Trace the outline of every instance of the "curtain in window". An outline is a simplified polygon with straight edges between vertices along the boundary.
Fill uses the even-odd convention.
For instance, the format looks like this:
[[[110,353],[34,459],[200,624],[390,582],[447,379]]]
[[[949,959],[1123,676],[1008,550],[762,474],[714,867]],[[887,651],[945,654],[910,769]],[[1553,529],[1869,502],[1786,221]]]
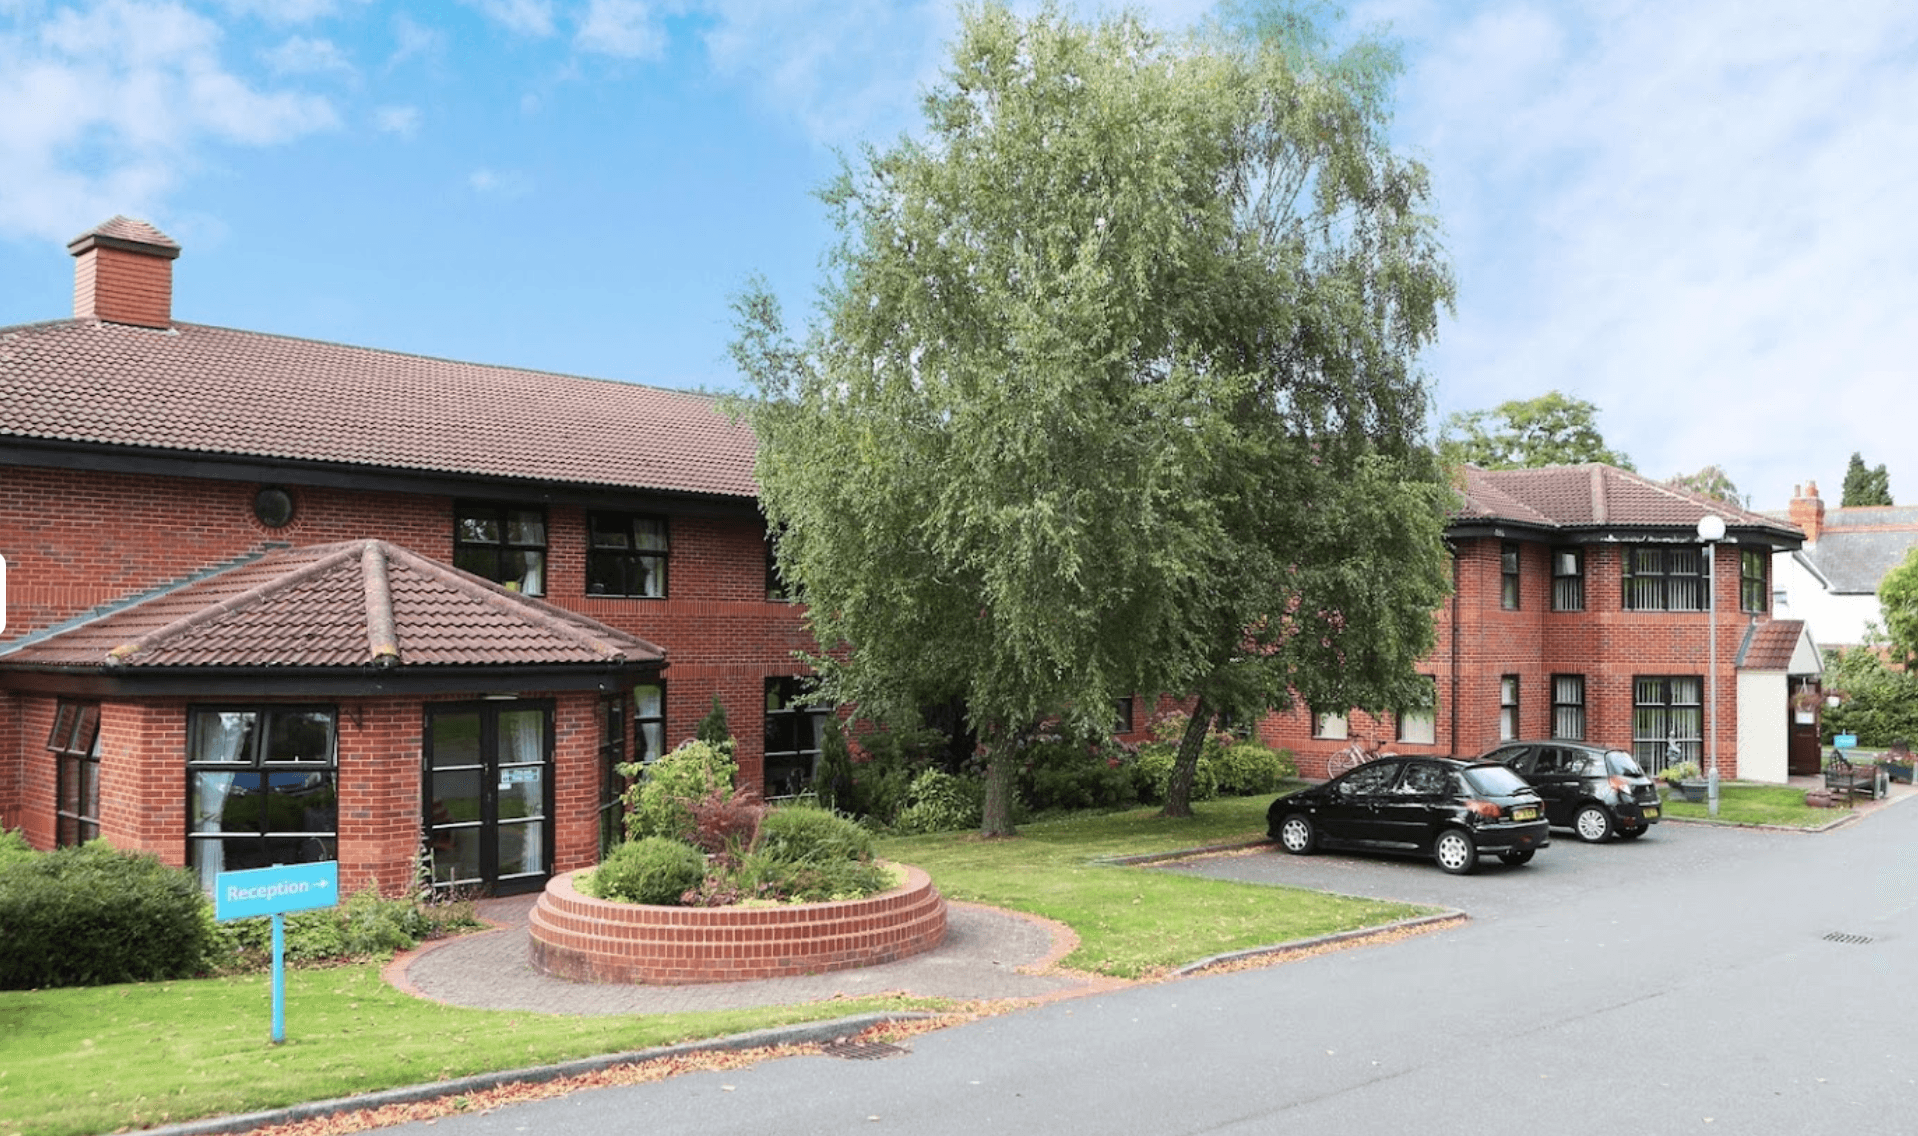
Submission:
[[[189,760],[200,762],[238,763],[247,760],[246,748],[256,723],[256,715],[249,711],[194,715],[192,735],[189,740]],[[194,774],[193,817],[194,832],[221,833],[226,801],[235,781],[236,774],[200,771]],[[217,874],[225,869],[224,842],[216,840],[193,842],[201,885],[209,894],[215,886]]]
[[[542,761],[544,756],[544,711],[513,711],[500,714],[499,723],[500,749],[499,764],[534,763]]]

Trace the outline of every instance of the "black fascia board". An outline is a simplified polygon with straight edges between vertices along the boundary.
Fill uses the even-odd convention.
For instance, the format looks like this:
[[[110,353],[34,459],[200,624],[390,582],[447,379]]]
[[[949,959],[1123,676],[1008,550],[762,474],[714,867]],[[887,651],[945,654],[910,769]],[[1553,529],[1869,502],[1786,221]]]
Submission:
[[[515,503],[728,518],[761,517],[757,498],[683,491],[460,474],[448,472],[248,456],[18,437],[0,437],[0,464],[20,466],[395,493]]]
[[[1695,528],[1677,525],[1651,526],[1623,526],[1619,525],[1555,528],[1515,522],[1476,519],[1468,523],[1455,522],[1447,526],[1445,535],[1448,540],[1480,538],[1531,541],[1564,546],[1641,543],[1672,544],[1700,544]],[[1762,544],[1772,551],[1793,551],[1803,543],[1777,531],[1751,526],[1728,527],[1727,536],[1718,543],[1722,546],[1747,546]]]
[[[102,698],[177,696],[235,698],[359,697],[588,691],[612,694],[660,677],[667,664],[646,662],[614,665],[570,665],[501,667],[297,668],[245,667],[0,667],[0,689],[27,694]]]

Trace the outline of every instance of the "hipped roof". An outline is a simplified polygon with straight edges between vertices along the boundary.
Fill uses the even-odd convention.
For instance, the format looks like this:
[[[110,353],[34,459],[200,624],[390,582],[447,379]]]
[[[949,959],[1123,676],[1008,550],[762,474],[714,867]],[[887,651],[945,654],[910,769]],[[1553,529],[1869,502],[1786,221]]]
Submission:
[[[1574,538],[1581,537],[1669,535],[1684,536],[1708,513],[1722,518],[1730,534],[1795,549],[1805,536],[1795,525],[1599,462],[1531,469],[1487,470],[1468,465],[1462,467],[1458,504],[1452,518],[1454,529],[1509,524]]]

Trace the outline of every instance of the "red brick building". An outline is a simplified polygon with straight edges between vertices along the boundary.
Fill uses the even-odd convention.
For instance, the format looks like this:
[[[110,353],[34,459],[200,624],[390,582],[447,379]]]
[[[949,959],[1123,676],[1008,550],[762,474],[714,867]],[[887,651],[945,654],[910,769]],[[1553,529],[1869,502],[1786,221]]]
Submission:
[[[1268,742],[1294,749],[1306,774],[1323,772],[1325,759],[1355,736],[1403,752],[1475,755],[1511,738],[1575,737],[1632,750],[1649,769],[1663,768],[1672,743],[1687,760],[1703,759],[1715,717],[1720,775],[1783,782],[1793,749],[1817,766],[1816,726],[1796,721],[1791,694],[1816,684],[1820,662],[1802,622],[1772,619],[1772,554],[1797,548],[1804,536],[1793,524],[1687,493],[1614,467],[1595,464],[1507,471],[1464,469],[1459,508],[1448,527],[1455,591],[1437,615],[1437,647],[1420,669],[1434,685],[1436,712],[1371,718],[1331,708],[1273,718],[1260,731]],[[1708,513],[1722,519],[1726,533],[1707,558],[1697,525]],[[1711,627],[1716,623],[1716,715],[1712,714]]]
[[[606,768],[689,737],[716,697],[726,709],[745,777],[779,786],[811,761],[817,716],[790,705],[798,649],[811,646],[798,611],[770,591],[765,528],[756,503],[750,434],[701,395],[174,322],[170,314],[175,243],[145,223],[116,217],[68,246],[77,260],[74,318],[0,329],[0,556],[6,557],[6,626],[0,637],[0,826],[21,828],[39,848],[99,835],[205,872],[299,859],[338,858],[346,886],[404,887],[424,846],[440,879],[510,889],[595,861],[615,785]]]

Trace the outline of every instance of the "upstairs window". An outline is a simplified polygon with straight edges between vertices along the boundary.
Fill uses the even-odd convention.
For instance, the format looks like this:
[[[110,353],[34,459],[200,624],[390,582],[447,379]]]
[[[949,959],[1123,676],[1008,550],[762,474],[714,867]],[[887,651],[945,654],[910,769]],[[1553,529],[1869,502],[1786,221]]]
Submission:
[[[462,502],[456,506],[454,566],[524,594],[543,597],[547,547],[545,514],[542,509]]]
[[[1760,614],[1767,610],[1767,599],[1769,595],[1769,572],[1770,556],[1762,550],[1740,550],[1740,566],[1741,576],[1740,589],[1741,611]]]
[[[1699,612],[1707,609],[1708,595],[1702,550],[1696,546],[1639,546],[1626,548],[1624,557],[1623,608],[1629,611]]]
[[[590,513],[588,517],[588,547],[586,573],[586,590],[589,595],[652,598],[664,598],[667,593],[668,527],[664,517],[610,513]]]
[[[54,754],[56,769],[56,844],[60,846],[76,845],[99,837],[99,726],[100,708],[98,702],[72,702],[63,700],[57,705],[55,722],[47,742],[47,748]]]
[[[1501,546],[1501,607],[1506,610],[1518,610],[1520,606],[1520,552],[1518,544],[1506,543]]]
[[[1582,548],[1555,548],[1552,552],[1552,607],[1554,611],[1583,611],[1585,607],[1585,594]]]

